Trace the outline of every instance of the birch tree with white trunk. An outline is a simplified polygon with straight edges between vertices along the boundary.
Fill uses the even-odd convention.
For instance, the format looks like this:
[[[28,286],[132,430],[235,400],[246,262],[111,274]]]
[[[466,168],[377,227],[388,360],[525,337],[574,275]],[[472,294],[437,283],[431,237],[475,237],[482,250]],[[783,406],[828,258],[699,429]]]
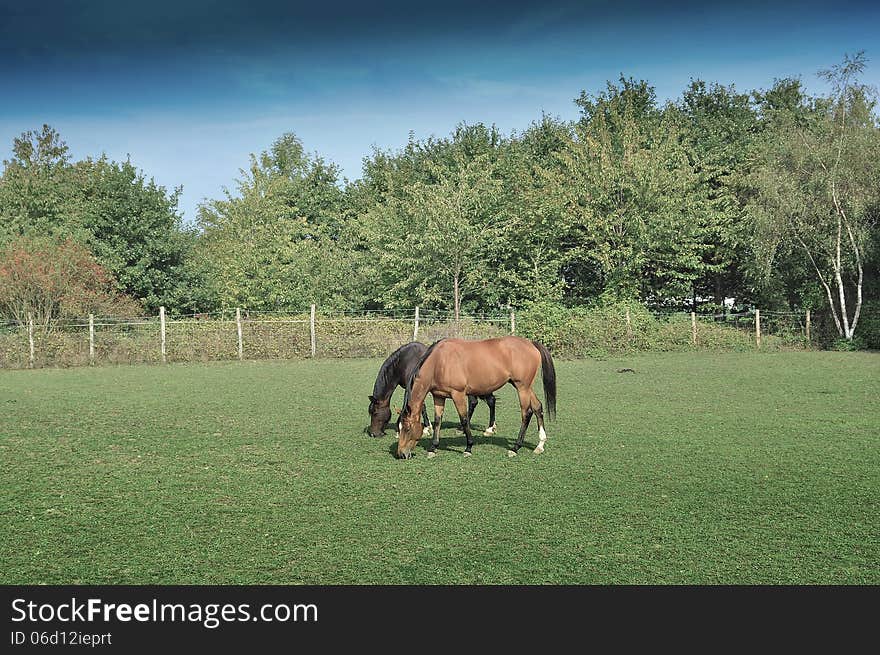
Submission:
[[[754,175],[756,197],[750,208],[755,224],[755,248],[766,277],[773,275],[773,262],[782,247],[793,247],[802,251],[825,294],[839,336],[849,341],[853,339],[861,311],[866,254],[871,232],[876,227],[880,202],[880,128],[876,114],[876,92],[857,82],[867,63],[862,52],[852,57],[846,56],[843,62],[818,74],[829,83],[831,92],[827,97],[814,99],[811,105],[798,112],[784,112],[769,119],[774,123],[775,138],[766,139],[767,147]]]

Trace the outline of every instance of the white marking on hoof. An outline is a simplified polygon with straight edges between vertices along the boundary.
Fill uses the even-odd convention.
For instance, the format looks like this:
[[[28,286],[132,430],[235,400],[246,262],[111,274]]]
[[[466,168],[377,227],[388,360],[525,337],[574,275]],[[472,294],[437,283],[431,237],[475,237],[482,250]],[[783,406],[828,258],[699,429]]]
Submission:
[[[469,457],[473,455],[471,454],[473,453],[466,451],[462,454],[466,457]]]
[[[429,451],[427,454],[427,458],[432,458],[436,456],[436,453],[433,451]]]
[[[508,457],[511,458],[518,456],[516,452],[512,450],[508,450],[507,453]]]
[[[424,427],[422,433],[423,436],[427,436],[427,435],[431,434],[431,428],[429,427]]]
[[[539,442],[537,446],[534,450],[534,454],[542,454],[544,451],[544,444],[547,438],[547,436],[543,426],[539,426]]]
[[[483,435],[486,436],[491,436],[495,434],[497,429],[497,426],[493,425],[491,426],[490,426],[484,431]]]

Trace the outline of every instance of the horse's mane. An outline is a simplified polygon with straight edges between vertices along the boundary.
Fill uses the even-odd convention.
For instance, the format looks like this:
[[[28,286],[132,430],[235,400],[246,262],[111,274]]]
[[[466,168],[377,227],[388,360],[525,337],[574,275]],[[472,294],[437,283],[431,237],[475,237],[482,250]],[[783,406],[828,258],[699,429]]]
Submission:
[[[431,355],[436,346],[445,340],[441,338],[430,345],[421,357],[408,378],[403,403],[403,407],[400,416],[401,419],[409,415],[410,411],[409,405],[409,401],[411,397],[412,387],[413,383],[426,359]]]
[[[393,352],[388,357],[382,365],[377,375],[376,381],[374,385],[373,396],[378,399],[383,398],[391,393],[398,384],[398,380],[395,369],[400,358],[403,352],[420,344],[417,342],[411,342],[401,346]]]

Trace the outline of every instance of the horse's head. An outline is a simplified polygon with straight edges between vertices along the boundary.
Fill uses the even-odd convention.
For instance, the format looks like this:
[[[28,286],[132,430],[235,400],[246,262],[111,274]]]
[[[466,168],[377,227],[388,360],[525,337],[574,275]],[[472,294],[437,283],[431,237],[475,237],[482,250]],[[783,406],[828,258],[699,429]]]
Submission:
[[[369,408],[369,412],[371,419],[369,430],[370,437],[380,437],[384,434],[385,428],[391,417],[390,398],[385,400],[377,399],[372,396],[369,396],[370,403]]]
[[[400,416],[397,422],[398,432],[398,440],[397,457],[403,459],[407,459],[414,456],[413,450],[420,440],[422,436],[422,426],[419,412],[411,411],[409,407],[406,407]]]

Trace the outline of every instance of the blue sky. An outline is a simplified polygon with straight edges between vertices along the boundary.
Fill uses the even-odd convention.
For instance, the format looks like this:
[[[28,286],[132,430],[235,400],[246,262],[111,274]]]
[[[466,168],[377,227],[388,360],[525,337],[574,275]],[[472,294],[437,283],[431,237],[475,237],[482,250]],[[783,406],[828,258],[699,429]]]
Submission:
[[[295,2],[200,0],[159,0],[138,4],[109,0],[60,0],[46,4],[0,0],[0,160],[10,157],[13,137],[47,123],[58,129],[76,159],[105,153],[116,161],[126,158],[167,188],[183,185],[180,207],[186,220],[192,220],[201,199],[221,197],[223,186],[232,187],[249,154],[266,149],[282,132],[294,131],[308,149],[339,165],[347,179],[360,177],[361,161],[373,148],[396,149],[413,133],[418,138],[447,135],[459,121],[494,123],[504,132],[524,128],[545,113],[568,120],[578,115],[573,100],[583,90],[594,93],[622,74],[650,81],[661,100],[678,98],[692,77],[734,85],[742,91],[769,87],[775,78],[800,77],[812,93],[824,90],[815,72],[839,62],[845,54],[865,50],[870,63],[864,81],[880,87],[880,2],[702,2],[544,2],[451,0],[426,8],[415,2]]]

